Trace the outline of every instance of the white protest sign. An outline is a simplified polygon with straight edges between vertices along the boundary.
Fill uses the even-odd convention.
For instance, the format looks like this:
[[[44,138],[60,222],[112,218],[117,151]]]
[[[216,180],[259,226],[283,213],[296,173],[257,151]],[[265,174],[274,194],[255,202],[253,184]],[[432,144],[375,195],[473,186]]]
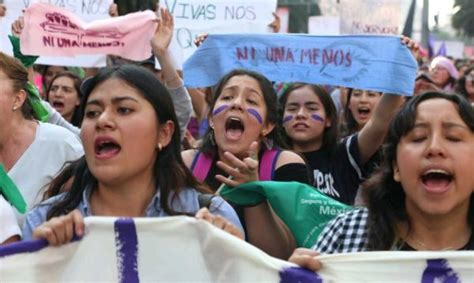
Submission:
[[[174,58],[178,67],[193,53],[196,48],[193,42],[198,35],[205,32],[210,34],[225,33],[266,33],[270,31],[268,26],[274,19],[272,13],[276,11],[277,0],[255,0],[251,1],[241,0],[205,0],[201,1],[191,0],[161,0],[159,6],[167,8],[174,17],[175,28],[172,46],[176,46],[182,50],[182,58]]]
[[[279,33],[288,33],[289,27],[289,8],[285,7],[279,7],[276,12],[277,14],[280,18],[280,28]]]
[[[22,14],[22,10],[26,9],[31,3],[46,3],[58,6],[66,9],[74,13],[87,22],[110,17],[108,14],[109,7],[113,2],[113,0],[4,0],[7,10],[7,14],[0,22],[0,35],[1,41],[0,48],[2,52],[12,55],[12,49],[7,36],[11,33],[11,24]],[[82,55],[84,56],[68,57],[41,57],[35,62],[39,64],[68,66],[91,67],[101,67],[106,65],[106,57],[102,55]]]
[[[436,41],[435,40],[434,45],[435,54],[440,50],[443,44],[446,51],[446,55],[448,56],[452,56],[454,58],[463,58],[465,45],[463,42],[459,41]]]
[[[340,35],[340,17],[326,16],[311,16],[308,20],[308,33],[315,35]]]
[[[106,217],[98,217],[86,218],[86,234],[82,239],[59,247],[44,247],[41,242],[35,241],[22,242],[0,247],[0,273],[2,282],[21,281],[30,282],[276,282],[451,282],[474,282],[474,251],[416,252],[369,252],[329,255],[320,256],[323,268],[316,273],[297,267],[293,264],[271,257],[255,247],[203,221],[188,217],[177,217],[121,219]]]
[[[398,35],[402,33],[401,4],[401,0],[340,0],[341,18],[341,34],[373,34]]]

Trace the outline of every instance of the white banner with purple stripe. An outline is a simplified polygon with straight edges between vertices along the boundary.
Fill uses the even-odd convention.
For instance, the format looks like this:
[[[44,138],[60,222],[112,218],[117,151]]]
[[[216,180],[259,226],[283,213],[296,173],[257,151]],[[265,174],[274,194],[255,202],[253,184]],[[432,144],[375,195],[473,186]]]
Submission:
[[[61,247],[47,247],[44,241],[21,242],[0,247],[0,282],[57,282],[61,281],[114,282],[164,281],[171,282],[343,282],[474,282],[474,252],[382,252],[358,253],[320,256],[324,268],[317,274],[297,267],[287,262],[272,258],[256,248],[204,222],[184,217],[125,219],[95,217],[86,219],[86,233],[83,238]]]

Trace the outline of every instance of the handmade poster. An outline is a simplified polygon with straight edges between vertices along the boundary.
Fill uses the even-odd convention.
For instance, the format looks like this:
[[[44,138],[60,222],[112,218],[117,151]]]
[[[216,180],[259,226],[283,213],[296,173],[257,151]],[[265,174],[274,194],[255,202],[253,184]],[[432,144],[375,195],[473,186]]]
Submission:
[[[274,19],[272,13],[276,11],[277,4],[277,0],[202,0],[198,1],[194,0],[161,0],[160,6],[168,9],[170,13],[174,16],[175,30],[174,29],[173,45],[181,49],[181,52],[175,52],[173,55],[178,66],[181,67],[183,63],[196,49],[194,43],[194,39],[202,33],[216,34],[217,33],[261,33],[270,32],[268,26]],[[181,54],[181,58],[177,57]]]
[[[402,0],[339,0],[341,27],[341,34],[373,34],[386,35],[400,35],[402,32],[402,19],[401,14],[402,4]]]
[[[7,10],[6,16],[4,18],[0,18],[0,37],[7,40],[0,40],[0,50],[12,56],[12,49],[7,37],[11,32],[11,25],[18,17],[22,15],[24,10],[34,3],[45,3],[66,9],[72,12],[87,22],[102,19],[109,18],[108,11],[109,7],[113,0],[33,0],[4,0]],[[102,55],[79,55],[74,57],[42,56],[35,62],[39,64],[52,65],[90,67],[102,67],[106,65],[106,57]]]
[[[152,55],[150,41],[157,27],[156,16],[152,11],[138,12],[119,17],[86,23],[71,12],[48,4],[36,3],[28,7],[24,15],[25,25],[20,37],[22,54],[29,55],[44,56],[48,55],[65,56],[72,56],[80,54],[92,54],[115,55],[132,60],[137,61],[148,59]]]
[[[221,34],[209,36],[200,47],[184,64],[184,76],[185,84],[189,87],[203,87],[216,85],[223,76],[230,71],[237,68],[243,68],[261,73],[272,81],[287,82],[302,82],[355,88],[387,93],[406,95],[412,95],[418,66],[409,49],[401,43],[400,37],[392,36],[314,36],[302,34]]]

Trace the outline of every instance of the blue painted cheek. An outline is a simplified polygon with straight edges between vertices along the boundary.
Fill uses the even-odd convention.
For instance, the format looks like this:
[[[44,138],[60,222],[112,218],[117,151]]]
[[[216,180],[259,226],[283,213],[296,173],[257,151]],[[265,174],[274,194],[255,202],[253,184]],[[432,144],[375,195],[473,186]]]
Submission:
[[[283,121],[283,125],[284,124],[292,120],[294,117],[293,115],[289,115],[284,117],[282,123]]]
[[[313,120],[318,121],[324,123],[325,121],[325,119],[320,116],[316,114],[312,114],[311,117]]]
[[[259,113],[258,114],[257,110],[250,108],[251,109],[247,109],[247,112],[251,114],[251,115],[255,117],[260,124],[263,124],[263,120]]]
[[[229,105],[223,105],[219,107],[212,112],[212,116],[216,116],[217,115],[228,108],[229,108]]]

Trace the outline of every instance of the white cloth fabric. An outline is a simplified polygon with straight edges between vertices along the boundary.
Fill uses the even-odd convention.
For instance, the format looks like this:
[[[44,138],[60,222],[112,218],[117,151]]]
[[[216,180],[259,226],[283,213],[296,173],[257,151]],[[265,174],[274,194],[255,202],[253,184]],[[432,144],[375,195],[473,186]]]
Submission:
[[[0,247],[0,273],[2,282],[178,282],[360,282],[473,282],[474,274],[474,251],[438,252],[367,252],[319,256],[323,267],[317,274],[306,270],[295,268],[293,264],[273,258],[251,245],[203,221],[184,216],[174,217],[121,219],[106,217],[97,217],[85,218],[85,236],[80,240],[59,247],[49,247],[38,250],[38,242],[22,242],[12,248]]]
[[[46,123],[39,122],[34,140],[11,169],[9,170],[8,174],[22,194],[27,204],[27,210],[41,201],[41,197],[42,189],[52,181],[52,180],[63,167],[66,162],[76,160],[84,154],[82,144],[79,138],[68,130],[58,126]],[[18,224],[22,225],[24,217],[17,213]]]
[[[20,229],[17,222],[15,215],[13,211],[13,207],[0,195],[0,244],[11,237],[17,235],[21,235]]]

